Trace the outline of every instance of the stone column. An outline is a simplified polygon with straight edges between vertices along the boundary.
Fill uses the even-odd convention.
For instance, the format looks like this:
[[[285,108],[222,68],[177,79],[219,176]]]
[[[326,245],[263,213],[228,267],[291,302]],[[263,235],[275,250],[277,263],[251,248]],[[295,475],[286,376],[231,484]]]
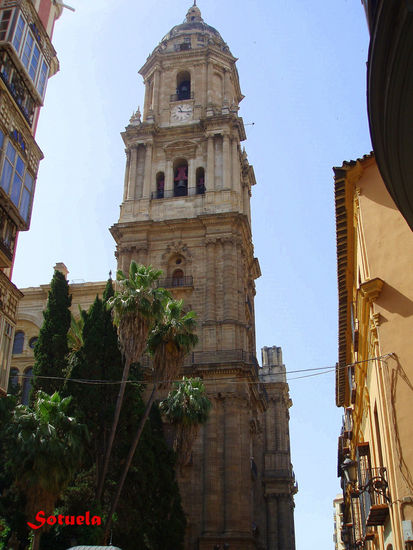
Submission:
[[[155,71],[154,75],[153,96],[152,103],[152,107],[155,117],[158,117],[159,105],[159,94],[160,72],[158,67]]]
[[[240,323],[245,323],[246,319],[245,314],[245,308],[247,307],[245,302],[246,298],[244,289],[243,274],[243,263],[242,244],[241,240],[238,240],[236,246],[236,257],[237,279],[236,298],[237,296],[237,306],[236,310],[238,313],[237,318]],[[237,349],[244,349],[243,342],[243,333],[245,328],[241,326],[239,328],[239,334],[237,344]]]
[[[240,187],[239,170],[239,162],[238,147],[238,143],[237,138],[233,137],[232,142],[232,177],[231,188],[236,191],[239,191]]]
[[[125,150],[126,156],[126,165],[125,169],[124,186],[124,194],[123,199],[124,201],[128,199],[129,183],[130,166],[131,160],[131,152],[130,148]]]
[[[223,277],[224,299],[224,320],[235,319],[235,301],[234,297],[235,293],[235,275],[234,254],[234,244],[233,239],[229,238],[223,240],[224,254],[224,268]]]
[[[213,534],[217,532],[220,516],[222,512],[219,508],[219,500],[218,496],[219,492],[219,468],[217,450],[217,411],[213,400],[213,406],[210,412],[209,418],[204,430],[204,452],[203,456],[204,486],[203,504],[204,516],[203,526],[205,534]]]
[[[213,64],[210,59],[209,61],[208,59],[207,70],[207,79],[206,83],[207,91],[207,105],[212,103],[212,93],[213,73]]]
[[[215,298],[216,306],[216,319],[221,320],[224,318],[224,272],[225,268],[224,263],[224,249],[222,239],[218,239],[216,245],[216,249],[215,253],[216,263],[215,286],[215,290],[216,294]]]
[[[225,535],[237,535],[244,530],[242,523],[243,519],[242,512],[242,493],[245,480],[242,477],[242,460],[246,457],[241,456],[240,443],[240,412],[238,408],[239,400],[233,397],[226,397],[225,400],[225,497]]]
[[[174,184],[173,180],[174,176],[173,171],[173,166],[171,161],[167,159],[165,169],[165,198],[169,198],[174,195],[173,194]]]
[[[278,527],[278,504],[276,495],[269,495],[266,497],[267,518],[267,550],[279,550]]]
[[[207,191],[213,191],[215,188],[214,175],[215,169],[214,154],[215,156],[214,140],[214,136],[209,134],[208,138],[207,153],[207,164],[206,183],[206,187]]]
[[[135,197],[135,193],[137,174],[138,150],[138,145],[136,145],[131,147],[131,154],[130,167],[128,171],[128,181],[127,200],[133,200]]]
[[[228,190],[226,189],[231,189],[231,174],[230,151],[230,140],[228,134],[224,134],[223,139],[223,189]]]
[[[294,539],[291,530],[291,514],[290,497],[286,495],[281,495],[278,500],[279,528],[279,537],[280,547],[284,550],[294,550]]]
[[[142,198],[147,199],[151,198],[151,192],[152,184],[151,180],[152,156],[152,143],[147,142],[146,145],[145,163],[144,174],[144,178],[143,193]]]
[[[148,110],[150,106],[150,100],[151,100],[150,96],[150,92],[151,86],[148,79],[145,82],[145,94],[144,101],[143,118],[144,122],[146,119],[148,114]]]
[[[210,321],[215,320],[215,239],[208,239],[206,242],[206,253],[207,257],[206,272],[205,274],[206,278],[206,286],[205,307],[205,311],[206,321]]]
[[[204,85],[204,101],[205,115],[206,113],[206,108],[208,100],[208,87],[209,89],[208,82],[208,62],[202,64],[202,81]]]
[[[231,89],[230,70],[225,68],[224,73],[224,100],[228,102],[229,103],[231,103],[232,99],[231,94]]]
[[[188,196],[190,193],[189,188],[194,188],[191,192],[195,194],[196,180],[195,182],[196,176],[196,172],[195,159],[190,158],[189,160],[188,158]]]

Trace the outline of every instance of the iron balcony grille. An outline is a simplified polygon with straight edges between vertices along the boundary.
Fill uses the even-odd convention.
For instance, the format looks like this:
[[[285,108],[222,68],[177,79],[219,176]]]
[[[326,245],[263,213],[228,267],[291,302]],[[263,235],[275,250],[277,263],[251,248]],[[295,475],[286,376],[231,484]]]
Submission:
[[[181,198],[187,196],[204,195],[206,190],[205,185],[201,185],[203,186],[190,187],[186,189],[184,193],[181,191],[179,192],[183,194],[179,194],[174,190],[160,190],[151,193],[151,199],[177,198]]]
[[[187,100],[194,99],[194,92],[189,92],[191,93],[176,93],[171,95],[170,98],[170,102],[183,101]]]
[[[193,352],[187,355],[184,360],[184,367],[188,367],[200,365],[223,363],[239,363],[251,366],[256,370],[257,361],[254,354],[243,350],[219,350],[217,351],[203,351]],[[142,358],[140,362],[143,367],[149,367],[151,363],[150,357],[145,355]]]
[[[384,525],[386,519],[389,513],[389,501],[387,475],[386,468],[369,468],[360,471],[360,484],[359,488],[360,494],[360,502],[361,514],[364,525],[369,526]]]
[[[193,276],[185,276],[180,278],[175,277],[171,277],[163,278],[158,280],[158,287],[169,288],[189,287],[193,287]]]

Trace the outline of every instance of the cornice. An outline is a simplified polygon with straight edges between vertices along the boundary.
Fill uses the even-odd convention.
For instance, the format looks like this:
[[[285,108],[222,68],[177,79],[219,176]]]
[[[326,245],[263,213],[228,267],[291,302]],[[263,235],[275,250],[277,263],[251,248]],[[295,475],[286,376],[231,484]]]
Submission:
[[[333,167],[334,173],[336,224],[337,269],[339,309],[338,360],[338,367],[336,371],[336,405],[341,407],[345,404],[347,389],[347,379],[346,370],[341,367],[351,361],[350,346],[351,341],[350,318],[350,305],[354,288],[353,269],[355,259],[354,254],[355,239],[353,221],[355,202],[355,188],[365,169],[375,162],[373,155],[368,155],[361,159],[343,163],[341,167]]]
[[[365,282],[360,285],[359,289],[363,297],[368,299],[370,303],[373,302],[379,297],[383,287],[384,281],[377,277],[376,278],[369,280]]]

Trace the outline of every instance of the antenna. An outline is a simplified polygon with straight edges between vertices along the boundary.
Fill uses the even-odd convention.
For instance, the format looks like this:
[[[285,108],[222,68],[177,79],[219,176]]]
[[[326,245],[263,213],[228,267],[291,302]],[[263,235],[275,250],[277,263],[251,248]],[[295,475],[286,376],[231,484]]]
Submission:
[[[66,4],[65,4],[60,0],[53,0],[55,4],[62,7],[70,10],[74,12],[75,12],[75,9],[72,7]]]

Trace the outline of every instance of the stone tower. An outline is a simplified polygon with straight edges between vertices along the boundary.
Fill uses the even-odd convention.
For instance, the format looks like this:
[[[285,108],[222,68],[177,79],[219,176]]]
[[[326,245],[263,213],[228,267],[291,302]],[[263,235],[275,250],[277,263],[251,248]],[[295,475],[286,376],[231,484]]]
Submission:
[[[294,550],[294,537],[282,544],[277,534],[281,527],[268,504],[273,497],[273,490],[264,479],[266,468],[266,431],[278,429],[274,419],[265,427],[266,413],[276,411],[258,375],[259,369],[255,355],[254,280],[261,275],[259,264],[254,255],[251,233],[250,204],[251,188],[256,183],[253,169],[240,145],[246,137],[242,119],[238,115],[239,103],[243,99],[234,57],[216,29],[205,23],[195,2],[188,12],[184,23],[176,26],[163,38],[140,70],[145,86],[144,108],[134,113],[123,135],[127,157],[123,199],[118,223],[110,229],[116,242],[119,268],[127,272],[131,260],[163,269],[162,284],[197,313],[199,343],[196,349],[186,360],[183,375],[202,377],[213,405],[209,420],[194,445],[191,461],[179,474],[180,487],[188,522],[186,545],[187,550],[247,550],[251,549]]]

